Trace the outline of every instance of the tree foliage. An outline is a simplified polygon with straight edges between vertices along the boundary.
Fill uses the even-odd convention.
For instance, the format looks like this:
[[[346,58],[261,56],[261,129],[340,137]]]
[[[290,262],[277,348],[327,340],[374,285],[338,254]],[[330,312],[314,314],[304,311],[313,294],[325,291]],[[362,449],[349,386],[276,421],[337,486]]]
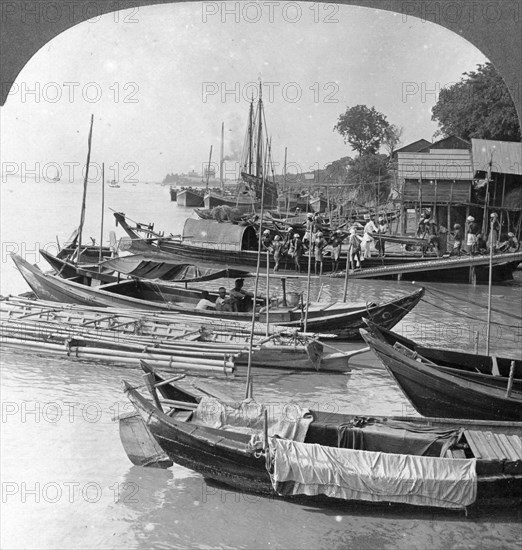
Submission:
[[[432,109],[432,120],[438,122],[439,128],[438,135],[446,136],[455,135],[467,140],[475,138],[511,141],[521,141],[521,132],[515,107],[504,81],[490,62],[483,65],[479,65],[476,71],[464,73],[460,82],[441,90],[438,101]]]
[[[359,194],[359,200],[369,203],[375,202],[378,193],[379,196],[378,202],[381,203],[386,200],[391,188],[391,177],[389,169],[389,164],[387,155],[379,154],[365,154],[350,160],[350,165],[348,171],[348,180],[353,183],[361,183],[361,191]]]
[[[365,105],[355,105],[357,106],[347,108],[346,112],[340,115],[337,123],[334,127],[334,131],[338,132],[342,135],[345,142],[351,145],[353,149],[359,153],[359,155],[376,154],[381,146],[385,136],[386,131],[390,126],[385,115],[375,110],[374,106],[370,108]]]

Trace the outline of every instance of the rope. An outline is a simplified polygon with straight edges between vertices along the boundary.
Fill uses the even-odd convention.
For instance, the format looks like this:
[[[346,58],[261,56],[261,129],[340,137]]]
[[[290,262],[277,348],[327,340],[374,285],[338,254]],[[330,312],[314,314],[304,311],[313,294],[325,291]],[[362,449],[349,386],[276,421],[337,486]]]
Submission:
[[[431,302],[425,298],[422,298],[422,302],[423,301],[438,309],[456,316],[455,310],[453,309],[450,310],[432,302]],[[495,321],[491,321],[491,323],[502,327],[516,329],[521,327],[515,325],[511,325]],[[458,314],[459,316],[476,321],[477,321],[476,317],[471,316],[464,313],[461,310]],[[447,324],[449,323],[444,323]]]
[[[466,303],[480,307],[487,310],[487,306],[480,304],[459,296],[450,293],[442,290],[436,289],[426,289],[426,291],[435,294],[442,294],[455,299],[458,299]],[[510,313],[510,312],[503,311],[496,308],[491,308],[491,310],[497,313],[513,318],[517,320],[522,320],[522,316]]]

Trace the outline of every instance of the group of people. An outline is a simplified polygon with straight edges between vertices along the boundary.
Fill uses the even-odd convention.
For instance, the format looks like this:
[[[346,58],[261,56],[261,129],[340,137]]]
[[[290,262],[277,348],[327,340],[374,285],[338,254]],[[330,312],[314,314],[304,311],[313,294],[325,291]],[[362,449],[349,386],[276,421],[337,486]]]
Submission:
[[[218,288],[218,296],[214,303],[210,298],[210,293],[204,289],[201,293],[201,298],[197,304],[195,309],[204,310],[209,310],[213,309],[217,311],[238,312],[247,312],[251,310],[253,305],[253,294],[243,288],[244,284],[244,279],[237,279],[233,288],[227,297],[227,291],[225,287]]]
[[[261,239],[262,250],[272,254],[274,259],[274,272],[278,272],[281,259],[284,255],[293,259],[296,272],[301,272],[301,260],[304,254],[308,253],[313,255],[314,261],[314,271],[317,276],[322,274],[326,247],[330,245],[333,272],[338,272],[342,245],[347,239],[348,247],[348,254],[352,269],[360,269],[361,261],[371,256],[371,247],[373,243],[379,255],[385,255],[385,242],[377,237],[388,232],[388,224],[385,216],[380,216],[376,224],[374,215],[367,215],[367,221],[365,225],[360,224],[354,219],[349,230],[345,231],[338,229],[331,232],[329,240],[324,237],[324,224],[319,214],[310,214],[307,217],[306,229],[303,238],[293,228],[289,227],[282,237],[277,233],[273,238],[269,229],[264,230]],[[357,234],[362,231],[362,237]]]
[[[450,255],[461,255],[463,251],[464,238],[466,241],[467,253],[471,255],[482,254],[488,253],[491,249],[494,253],[499,252],[515,252],[519,250],[519,244],[518,240],[513,232],[508,232],[506,241],[501,241],[501,226],[497,213],[491,213],[489,221],[488,232],[484,233],[476,222],[474,216],[468,216],[464,228],[458,223],[454,224],[452,234],[454,238],[453,250]]]

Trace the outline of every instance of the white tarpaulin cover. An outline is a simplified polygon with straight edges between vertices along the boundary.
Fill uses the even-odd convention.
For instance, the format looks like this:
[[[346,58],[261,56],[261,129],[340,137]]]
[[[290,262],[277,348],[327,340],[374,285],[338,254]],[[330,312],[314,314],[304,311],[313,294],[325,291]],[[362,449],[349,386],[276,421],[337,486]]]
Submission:
[[[327,447],[315,444],[306,444],[271,437],[270,444],[273,468],[271,476],[274,490],[283,495],[325,495],[333,498],[379,502],[395,502],[415,505],[451,508],[461,508],[471,504],[476,500],[477,483],[475,459],[459,459],[404,455]]]
[[[219,429],[251,434],[261,434],[264,428],[264,411],[267,411],[268,436],[277,436],[298,441],[304,441],[309,426],[313,419],[312,415],[308,409],[301,408],[298,404],[287,404],[283,406],[273,406],[260,404],[252,400],[233,403],[225,403],[215,398],[209,397],[203,397],[193,415],[191,419],[191,423]]]

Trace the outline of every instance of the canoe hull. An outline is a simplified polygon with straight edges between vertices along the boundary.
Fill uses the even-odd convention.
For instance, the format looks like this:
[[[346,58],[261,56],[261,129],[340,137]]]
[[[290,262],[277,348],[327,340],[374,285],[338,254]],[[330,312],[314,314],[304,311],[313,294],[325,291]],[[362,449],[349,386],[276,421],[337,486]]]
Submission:
[[[439,370],[409,358],[388,344],[367,333],[364,338],[368,344],[400,387],[410,402],[417,411],[424,416],[448,418],[459,418],[510,421],[522,421],[522,401],[515,396],[509,398],[505,396],[505,391],[483,384],[473,382],[465,378]]]
[[[272,496],[282,497],[274,491],[262,454],[258,456],[248,444],[250,436],[243,434],[215,429],[175,420],[161,412],[134,390],[127,387],[126,392],[136,410],[141,416],[150,432],[159,445],[172,461],[200,473],[205,479],[228,486],[236,490]],[[477,464],[478,483],[477,490],[477,500],[499,497],[506,498],[521,496],[521,478],[520,474],[506,475],[485,475],[480,472],[485,464]],[[307,497],[299,495],[283,498],[319,501],[337,500],[323,496]],[[501,469],[501,465],[497,463],[496,468]]]
[[[136,296],[146,295],[152,299],[145,299],[84,285],[52,275],[45,274],[18,256],[13,255],[13,260],[27,282],[39,299],[92,306],[133,308],[147,310],[177,312],[191,315],[231,321],[251,321],[251,313],[222,312],[196,309],[194,299],[189,290],[187,295],[189,302],[186,307],[168,300],[168,291],[167,287],[160,292],[161,301],[152,301],[157,293],[150,290],[146,293],[136,290]],[[391,328],[403,318],[420,300],[425,292],[423,288],[411,294],[383,304],[355,310],[347,304],[345,311],[337,309],[333,314],[326,310],[311,309],[306,327],[307,332],[329,334],[341,339],[360,339],[359,329],[364,326],[363,317],[367,317],[377,324],[381,324],[386,328]],[[287,312],[288,321],[278,321],[277,325],[303,330],[303,321],[301,312]],[[140,285],[147,288],[145,283],[135,282],[137,290]],[[170,292],[174,292],[171,286]]]

